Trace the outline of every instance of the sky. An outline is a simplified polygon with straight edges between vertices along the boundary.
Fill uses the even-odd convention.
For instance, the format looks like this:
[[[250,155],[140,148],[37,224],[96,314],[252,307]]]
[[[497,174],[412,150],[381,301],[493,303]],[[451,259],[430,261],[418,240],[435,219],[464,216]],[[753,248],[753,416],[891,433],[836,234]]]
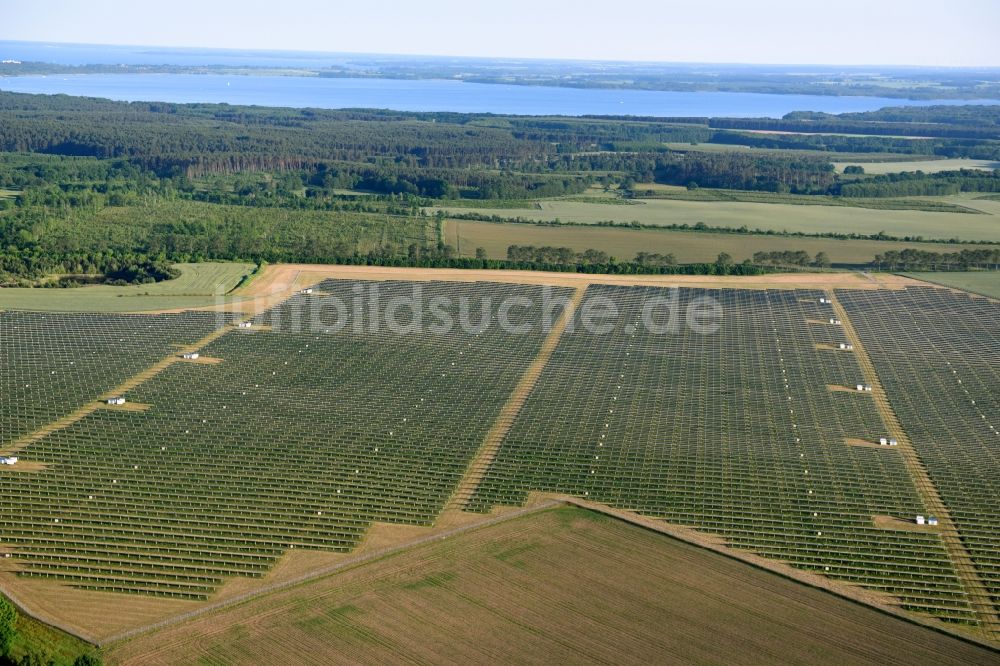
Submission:
[[[348,0],[218,0],[3,0],[0,7],[0,39],[83,43],[472,56],[680,62],[877,65],[1000,66],[1000,3],[996,0],[840,0],[825,3],[811,0],[633,0],[618,2],[583,0]]]

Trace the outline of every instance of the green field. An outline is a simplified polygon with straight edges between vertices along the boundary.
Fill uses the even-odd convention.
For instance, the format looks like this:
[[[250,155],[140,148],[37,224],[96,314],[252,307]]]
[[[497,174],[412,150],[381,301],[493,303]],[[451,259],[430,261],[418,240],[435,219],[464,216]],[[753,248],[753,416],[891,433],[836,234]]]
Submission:
[[[638,252],[672,253],[679,263],[713,262],[720,252],[727,252],[738,261],[750,258],[756,251],[803,250],[812,255],[825,251],[833,263],[860,264],[871,262],[877,253],[914,247],[929,251],[948,252],[957,250],[954,245],[800,237],[792,237],[646,229],[636,229],[590,226],[552,226],[525,224],[448,220],[445,229],[445,242],[459,249],[462,256],[474,256],[476,248],[485,247],[489,258],[506,259],[508,245],[524,245],[570,247],[579,252],[589,249],[601,250],[620,260],[631,260]]]
[[[844,166],[855,165],[861,165],[867,174],[879,174],[898,173],[906,171],[922,171],[926,173],[933,173],[963,169],[982,169],[987,170],[1000,168],[1000,162],[990,160],[972,159],[942,159],[895,161],[846,161],[838,154],[837,159],[834,163],[838,173],[843,173]]]
[[[474,212],[506,218],[519,217],[536,221],[558,220],[583,224],[594,224],[605,221],[628,223],[635,221],[646,225],[696,224],[700,222],[713,227],[741,228],[812,233],[853,233],[869,235],[884,232],[895,237],[920,236],[930,239],[950,239],[1000,241],[1000,202],[960,195],[935,200],[966,206],[988,214],[982,215],[901,210],[880,210],[834,206],[808,206],[781,204],[737,202],[703,202],[672,200],[646,200],[630,206],[574,201],[540,201],[541,210],[512,211],[485,207],[461,210],[455,212]],[[431,207],[430,212],[449,209]]]
[[[971,271],[973,272],[925,272],[905,273],[906,276],[921,280],[978,294],[1000,299],[1000,272]]]
[[[255,265],[246,263],[210,263],[176,264],[182,275],[175,279],[152,284],[125,286],[96,285],[74,288],[0,288],[0,309],[71,312],[133,312],[214,306],[217,295],[229,293],[247,276],[253,272]]]

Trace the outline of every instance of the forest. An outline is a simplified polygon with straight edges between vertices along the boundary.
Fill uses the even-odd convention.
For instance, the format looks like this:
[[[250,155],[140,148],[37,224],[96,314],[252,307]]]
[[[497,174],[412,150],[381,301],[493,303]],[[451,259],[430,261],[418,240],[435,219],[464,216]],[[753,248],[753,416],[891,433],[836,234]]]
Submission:
[[[0,92],[0,283],[69,286],[98,279],[113,283],[139,283],[169,279],[172,262],[211,260],[383,263],[541,267],[643,272],[752,270],[723,262],[686,269],[667,253],[617,259],[598,249],[567,255],[567,248],[533,248],[512,244],[506,260],[462,257],[442,241],[443,219],[424,210],[438,202],[483,201],[511,208],[554,197],[583,197],[596,187],[628,203],[639,183],[657,183],[687,188],[868,199],[1000,191],[1000,171],[968,170],[867,175],[859,168],[838,175],[831,161],[839,154],[921,154],[995,155],[1000,147],[1000,111],[993,107],[955,106],[890,108],[862,114],[793,113],[781,119],[538,117],[479,114],[243,107],[224,104],[178,104],[116,101]],[[824,265],[820,258],[764,253],[753,261],[755,271]],[[747,144],[772,150],[688,150],[686,144]],[[835,132],[852,135],[757,134],[745,130]],[[971,260],[960,258],[923,259],[924,264],[946,267]]]

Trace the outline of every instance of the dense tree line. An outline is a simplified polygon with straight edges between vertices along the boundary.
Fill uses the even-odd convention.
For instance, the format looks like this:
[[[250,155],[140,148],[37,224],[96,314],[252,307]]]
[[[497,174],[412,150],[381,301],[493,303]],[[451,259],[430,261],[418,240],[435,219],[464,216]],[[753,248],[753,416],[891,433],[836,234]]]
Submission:
[[[554,264],[607,264],[611,259],[607,253],[596,249],[588,249],[579,253],[568,247],[509,245],[507,251],[507,261],[517,263]]]
[[[637,261],[620,261],[609,257],[606,263],[586,263],[580,262],[556,263],[535,261],[532,256],[524,255],[523,260],[489,259],[482,256],[473,257],[456,257],[453,250],[426,254],[418,257],[380,252],[346,256],[334,263],[350,265],[371,265],[401,267],[447,268],[498,270],[533,270],[598,274],[677,274],[700,275],[757,275],[773,272],[773,268],[756,265],[748,261],[740,263],[721,261],[710,263],[677,264],[657,263],[641,263]]]
[[[767,252],[761,251],[755,252],[752,259],[753,263],[761,265],[805,267],[828,267],[832,264],[825,252],[819,252],[814,257],[802,250],[794,251],[771,251]]]
[[[712,118],[709,123],[710,127],[720,129],[758,130],[787,132],[861,134],[870,135],[1000,140],[1000,126],[992,122],[996,112],[988,107],[971,107],[982,110],[984,122],[972,124],[944,121],[902,121],[876,120],[874,116],[863,117],[806,112],[788,114],[781,119],[763,118]]]
[[[739,145],[760,148],[787,150],[808,150],[829,152],[866,153],[891,153],[921,155],[933,155],[953,158],[1000,159],[1000,141],[993,140],[942,138],[908,138],[893,136],[852,136],[831,134],[781,133],[753,133],[733,131],[717,131],[712,134],[707,142],[725,145]]]
[[[595,182],[628,194],[635,183],[655,181],[679,186],[866,197],[1000,191],[998,173],[974,171],[838,177],[828,160],[799,152],[704,152],[669,149],[667,144],[747,136],[698,118],[652,119],[510,117],[482,114],[270,108],[206,104],[133,103],[0,92],[0,188],[16,192],[0,196],[0,281],[6,284],[42,283],[66,286],[95,279],[136,284],[170,277],[170,262],[217,260],[324,263],[379,262],[391,265],[448,265],[492,259],[460,259],[442,240],[442,220],[429,218],[421,209],[441,199],[517,200],[579,194]],[[822,265],[820,258],[771,252],[748,264],[734,264],[730,257],[694,268],[678,266],[672,256],[646,253],[622,262],[594,249],[580,254],[566,248],[513,247],[503,266],[642,272],[751,270]],[[981,125],[970,122],[976,112],[951,107],[919,112],[885,110],[888,116],[793,114],[777,122],[822,127],[940,126],[932,147],[940,151],[964,142],[980,147],[993,144],[979,138],[950,138],[994,130],[996,113],[990,112]],[[900,147],[898,138],[870,135],[842,138],[760,135],[760,141],[798,141],[814,149],[845,147],[873,152]],[[885,234],[826,236],[888,239]],[[708,230],[707,225],[684,225],[663,228]],[[780,233],[743,228],[726,233]],[[53,283],[49,275],[68,276]]]
[[[963,104],[965,105],[941,105],[885,107],[879,110],[860,112],[846,112],[834,116],[843,120],[885,123],[925,123],[939,125],[961,125],[979,127],[983,126],[1000,128],[1000,107],[992,105]],[[805,119],[829,117],[831,115],[814,112],[792,112],[784,117],[788,119]]]
[[[59,254],[48,252],[39,252],[32,249],[20,250],[15,247],[9,247],[5,250],[0,250],[0,286],[27,286],[35,284],[41,279],[54,275],[62,276],[60,280],[43,282],[44,286],[65,287],[96,283],[117,285],[138,284],[148,284],[178,277],[179,273],[164,256],[152,257],[144,254],[128,253],[117,256],[112,252],[70,253]]]
[[[890,251],[876,256],[871,264],[881,270],[917,270],[940,271],[977,269],[990,270],[1000,270],[1000,249],[966,249],[956,252],[933,252],[910,248],[899,251]]]
[[[798,193],[825,193],[834,185],[836,177],[833,165],[825,159],[792,154],[756,154],[740,152],[701,153],[693,152],[658,159],[654,179],[660,183],[704,187]]]
[[[963,192],[1000,192],[1000,170],[962,169],[964,170],[940,172],[931,174],[919,172],[906,172],[873,176],[858,182],[841,184],[836,190],[838,194],[847,197],[939,196],[957,194]]]

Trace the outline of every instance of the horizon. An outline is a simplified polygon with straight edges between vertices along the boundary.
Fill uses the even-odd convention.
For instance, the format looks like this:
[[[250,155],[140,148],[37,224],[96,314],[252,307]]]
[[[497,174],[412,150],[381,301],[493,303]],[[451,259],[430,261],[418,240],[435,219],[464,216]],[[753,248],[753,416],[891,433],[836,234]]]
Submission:
[[[699,66],[732,67],[843,68],[853,70],[868,68],[883,68],[910,69],[920,71],[947,70],[1000,70],[1000,65],[931,65],[900,63],[787,62],[711,61],[679,60],[631,60],[611,58],[567,58],[551,57],[458,55],[427,52],[337,51],[306,49],[254,47],[227,47],[200,45],[178,45],[147,43],[117,43],[0,38],[0,44],[7,43],[25,44],[46,46],[105,47],[116,49],[155,49],[199,52],[282,54],[296,54],[316,56],[416,58],[489,61],[493,62],[512,61],[602,64],[606,63],[644,65],[695,67]],[[247,68],[267,68],[261,65],[246,65]],[[161,63],[149,62],[142,64],[156,65]]]
[[[13,1],[0,28],[0,40],[73,44],[412,56],[607,62],[830,66],[1000,68],[1000,45],[992,33],[1000,21],[1000,6],[987,0],[955,0],[944,15],[931,0],[868,2],[864,0],[842,0],[837,9],[838,24],[830,26],[829,8],[803,6],[791,0],[774,0],[764,8],[730,0],[710,0],[697,6],[640,0],[623,12],[609,12],[588,2],[511,0],[501,11],[452,0],[436,0],[417,6],[392,0],[377,7],[337,5],[310,0],[298,4],[292,17],[275,16],[274,7],[262,0],[206,2],[178,0],[167,9],[131,5],[120,0],[97,0],[84,6],[64,0]]]

